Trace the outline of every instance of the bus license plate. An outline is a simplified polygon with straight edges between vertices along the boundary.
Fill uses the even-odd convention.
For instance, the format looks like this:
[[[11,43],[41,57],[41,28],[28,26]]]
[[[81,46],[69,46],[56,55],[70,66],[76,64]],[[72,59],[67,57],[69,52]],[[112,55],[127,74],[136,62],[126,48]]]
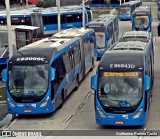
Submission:
[[[116,121],[115,124],[120,125],[121,125],[125,122],[121,121]]]
[[[32,112],[32,110],[27,109],[25,110],[23,111],[25,112]]]

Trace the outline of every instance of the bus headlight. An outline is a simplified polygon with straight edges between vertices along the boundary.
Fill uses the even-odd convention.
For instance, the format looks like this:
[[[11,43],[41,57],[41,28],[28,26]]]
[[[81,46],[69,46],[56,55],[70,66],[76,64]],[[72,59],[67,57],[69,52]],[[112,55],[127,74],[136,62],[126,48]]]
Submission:
[[[7,99],[7,100],[10,105],[10,106],[15,107],[15,106],[12,101],[8,98]]]
[[[143,108],[141,108],[133,117],[134,119],[139,118],[143,110]]]
[[[107,118],[106,117],[101,110],[97,107],[98,114],[103,118]]]
[[[39,106],[42,107],[43,107],[47,105],[49,99],[49,95],[44,102]]]

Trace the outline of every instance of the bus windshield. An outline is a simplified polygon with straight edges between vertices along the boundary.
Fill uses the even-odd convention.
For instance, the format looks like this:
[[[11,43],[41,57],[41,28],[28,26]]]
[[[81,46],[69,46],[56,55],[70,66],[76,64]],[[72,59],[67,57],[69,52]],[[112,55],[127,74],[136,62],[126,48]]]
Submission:
[[[96,32],[95,34],[96,40],[96,46],[99,48],[104,48],[105,46],[105,33]]]
[[[1,46],[0,49],[0,57],[7,57],[9,56],[4,54],[7,53],[8,47],[4,46]],[[6,52],[5,53],[5,51],[6,51]]]
[[[149,17],[147,16],[136,16],[134,19],[134,25],[137,30],[143,30],[148,28],[149,26]]]
[[[119,14],[122,15],[130,15],[130,7],[120,7],[120,9]]]
[[[35,66],[27,65],[10,65],[9,68],[9,84],[8,82],[9,93],[15,98],[19,97],[23,98],[27,98],[38,97],[42,96],[46,93],[48,85],[48,65],[44,64],[46,65],[33,65]]]
[[[99,81],[98,86],[98,95],[100,103],[104,106],[109,107],[114,107],[118,108],[125,107],[133,107],[139,104],[141,100],[143,95],[142,86],[142,73],[140,72],[106,72],[100,71]]]

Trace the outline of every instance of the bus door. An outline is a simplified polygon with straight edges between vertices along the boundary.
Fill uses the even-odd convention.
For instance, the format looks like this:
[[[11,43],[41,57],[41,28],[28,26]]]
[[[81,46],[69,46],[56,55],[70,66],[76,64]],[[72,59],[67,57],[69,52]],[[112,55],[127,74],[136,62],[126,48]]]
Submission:
[[[81,57],[82,69],[81,68],[82,75],[82,79],[85,75],[85,59],[84,48],[84,44],[83,39],[80,39],[80,45]]]
[[[71,63],[72,69],[72,74],[71,72],[72,76],[72,80],[74,80],[75,76],[75,66],[74,53],[74,49],[72,48],[69,50]]]
[[[27,17],[29,18],[26,18],[26,25],[32,26],[30,25],[37,27],[39,27],[37,31],[38,36],[43,35],[43,28],[44,30],[43,26],[44,28],[43,23],[43,18],[41,13],[31,13],[31,18]]]
[[[64,55],[59,57],[52,63],[52,66],[55,70],[56,68],[55,79],[55,80],[51,82],[51,86],[52,90],[51,95],[51,99],[53,99],[56,93],[59,93],[56,91],[62,91],[63,88],[64,90],[64,85],[62,86],[61,84],[64,78],[67,73],[65,72],[67,72],[67,68],[65,66]],[[55,103],[58,107],[61,102],[59,101]],[[68,63],[67,59],[66,60]],[[58,88],[61,87],[60,89]]]
[[[90,41],[88,34],[83,41],[84,45],[85,61],[85,74],[87,74],[90,69],[90,65],[92,62],[91,63],[92,59],[92,55]]]

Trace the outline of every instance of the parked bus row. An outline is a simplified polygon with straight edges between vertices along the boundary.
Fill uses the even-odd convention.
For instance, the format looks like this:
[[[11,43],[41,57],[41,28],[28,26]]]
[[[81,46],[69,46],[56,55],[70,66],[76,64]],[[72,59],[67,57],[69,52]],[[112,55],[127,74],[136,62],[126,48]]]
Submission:
[[[40,27],[40,30],[41,34],[52,34],[58,31],[58,12],[57,7],[53,7],[51,8],[31,8],[18,10],[14,10],[10,12],[11,18],[11,24],[14,25],[22,25],[35,26]],[[61,21],[61,29],[66,29],[74,27],[82,27],[83,25],[83,21],[82,16],[83,18],[82,7],[80,6],[63,6],[65,7],[61,7],[61,11],[60,15]],[[86,6],[85,9],[85,24],[93,20],[92,13],[92,12],[88,6]],[[0,25],[5,25],[7,24],[7,20],[6,13],[5,11],[0,11]]]
[[[153,84],[154,78],[154,49],[153,45],[152,34],[148,32],[140,31],[130,31],[132,32],[127,32],[122,35],[118,42],[111,46],[109,50],[105,52],[97,68],[96,74],[92,76],[91,81],[91,88],[95,91],[95,96],[94,100],[96,123],[102,125],[128,126],[140,126],[145,124],[147,120],[151,101],[151,89]]]
[[[117,41],[119,33],[118,16],[116,15],[108,14],[105,14],[101,15],[95,20],[85,25],[87,26],[84,27],[89,28],[93,28],[95,31],[96,44],[95,53],[98,61],[101,57],[102,57],[106,50],[109,49],[110,46]]]
[[[54,111],[58,108],[62,107],[63,103],[66,98],[71,92],[73,90],[77,90],[80,82],[86,75],[89,71],[93,69],[94,63],[94,50],[95,38],[93,29],[88,29],[82,28],[80,29],[69,29],[61,32],[52,37],[41,40],[24,47],[18,50],[9,60],[7,68],[2,71],[2,79],[6,84],[6,92],[8,111],[9,113],[18,114],[31,114],[50,113]],[[58,36],[63,35],[62,38]]]

